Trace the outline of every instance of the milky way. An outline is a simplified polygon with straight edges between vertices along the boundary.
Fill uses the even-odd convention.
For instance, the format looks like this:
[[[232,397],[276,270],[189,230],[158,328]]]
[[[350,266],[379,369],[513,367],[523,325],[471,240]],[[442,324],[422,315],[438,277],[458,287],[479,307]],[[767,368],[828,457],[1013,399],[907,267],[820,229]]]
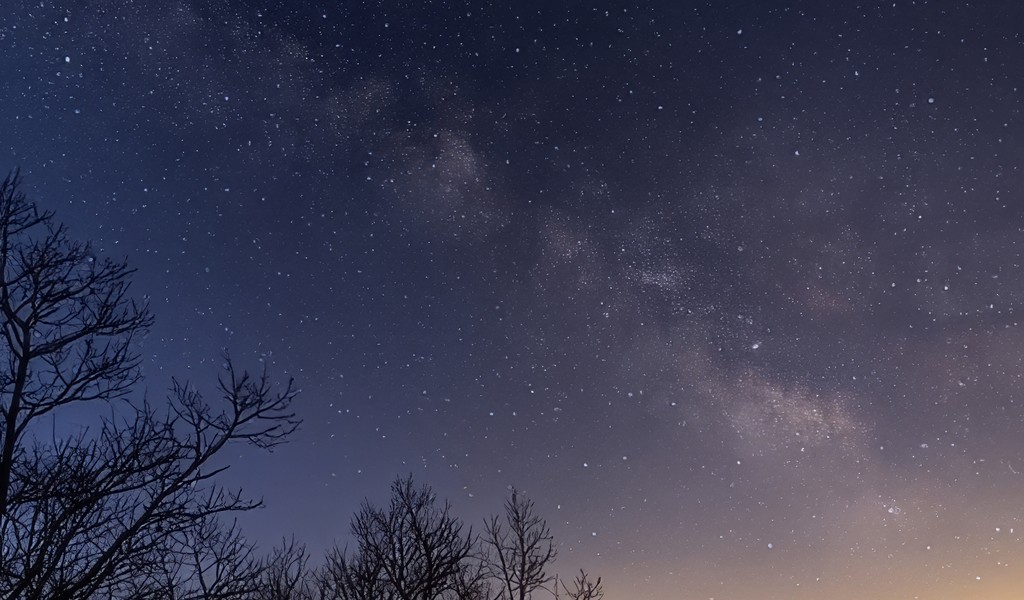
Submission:
[[[108,256],[126,256],[137,270],[134,292],[151,300],[158,323],[143,345],[148,393],[160,397],[175,375],[205,385],[215,376],[221,350],[301,383],[303,428],[289,445],[269,456],[239,447],[229,481],[265,498],[266,509],[245,518],[246,531],[266,545],[293,533],[316,551],[347,540],[348,519],[364,497],[382,501],[394,476],[411,473],[447,497],[470,524],[498,510],[511,484],[528,493],[553,526],[565,575],[583,567],[605,579],[609,598],[1013,598],[1024,596],[1024,398],[1024,339],[1018,315],[1024,305],[1023,139],[1024,10],[1017,3],[663,2],[638,3],[520,2],[30,2],[11,0],[0,31],[0,169],[21,167],[27,192]]]

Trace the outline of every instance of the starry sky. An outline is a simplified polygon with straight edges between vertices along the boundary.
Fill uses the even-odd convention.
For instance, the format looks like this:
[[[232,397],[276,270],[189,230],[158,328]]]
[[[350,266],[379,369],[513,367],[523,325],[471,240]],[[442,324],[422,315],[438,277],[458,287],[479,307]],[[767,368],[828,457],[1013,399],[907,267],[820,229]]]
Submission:
[[[497,511],[512,484],[534,499],[559,542],[558,570],[567,576],[582,567],[604,578],[609,599],[1004,599],[1024,597],[1024,265],[1024,79],[1024,6],[1017,2],[667,1],[634,2],[410,0],[259,1],[6,0],[0,30],[0,169],[22,168],[26,191],[107,256],[126,257],[138,269],[133,290],[150,301],[158,322],[142,344],[148,396],[161,397],[175,375],[211,389],[226,347],[238,363],[298,379],[303,429],[273,454],[233,447],[228,482],[265,499],[266,508],[242,519],[250,535],[268,546],[292,532],[315,553],[346,540],[349,518],[363,498],[384,502],[392,478],[409,473],[434,487],[470,525]]]

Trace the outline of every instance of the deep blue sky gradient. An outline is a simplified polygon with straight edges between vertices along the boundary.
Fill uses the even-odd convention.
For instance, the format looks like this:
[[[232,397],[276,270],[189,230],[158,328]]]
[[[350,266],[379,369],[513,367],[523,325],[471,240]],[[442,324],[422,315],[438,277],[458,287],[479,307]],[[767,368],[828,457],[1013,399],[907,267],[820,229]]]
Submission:
[[[1024,589],[1014,567],[1023,557],[1024,404],[1019,394],[1024,350],[1018,317],[1024,300],[1021,83],[1023,10],[1018,3],[651,2],[640,5],[546,2],[47,2],[13,0],[0,29],[0,168],[22,167],[27,191],[106,255],[126,256],[138,270],[135,292],[150,299],[158,322],[143,345],[148,394],[158,398],[176,375],[212,390],[223,347],[240,363],[298,379],[305,425],[291,444],[270,456],[239,446],[229,480],[266,499],[267,509],[245,519],[249,532],[267,544],[293,532],[317,551],[346,539],[348,518],[364,497],[383,501],[390,479],[408,473],[436,487],[473,524],[498,509],[510,484],[525,491],[554,525],[564,575],[584,566],[603,577],[615,598],[1011,597]]]

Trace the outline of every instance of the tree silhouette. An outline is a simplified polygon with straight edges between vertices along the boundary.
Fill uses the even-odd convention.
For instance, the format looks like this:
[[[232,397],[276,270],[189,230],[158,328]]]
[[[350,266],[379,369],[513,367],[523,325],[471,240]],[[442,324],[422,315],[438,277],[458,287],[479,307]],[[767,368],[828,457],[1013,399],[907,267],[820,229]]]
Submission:
[[[471,531],[464,535],[462,522],[454,516],[448,503],[439,504],[433,491],[427,486],[416,486],[411,477],[397,479],[392,485],[392,497],[387,508],[378,508],[366,501],[355,516],[350,528],[358,546],[353,555],[337,550],[330,555],[328,563],[318,578],[326,598],[338,598],[342,600],[430,600],[458,594],[464,589],[464,572],[467,567],[473,544]]]
[[[305,547],[292,539],[283,541],[281,546],[275,548],[265,562],[260,576],[259,589],[253,600],[311,600],[316,597],[309,567],[309,555]]]
[[[396,590],[388,581],[382,565],[375,557],[375,553],[357,553],[351,557],[347,551],[335,548],[327,553],[325,564],[313,574],[313,587],[321,600],[393,600],[398,598]]]
[[[562,588],[570,600],[602,600],[604,596],[601,577],[599,577],[594,581],[589,580],[589,575],[581,568],[580,573],[573,581],[572,587],[566,586],[564,582],[560,583]],[[556,585],[556,600],[559,595]]]
[[[214,460],[230,442],[242,441],[267,449],[283,441],[299,424],[289,407],[296,393],[291,383],[277,391],[265,372],[257,377],[236,369],[226,356],[219,384],[219,401],[211,404],[193,387],[176,381],[165,405],[158,408],[129,396],[140,377],[138,344],[152,322],[147,306],[135,303],[128,294],[132,271],[126,263],[97,258],[89,245],[72,240],[50,212],[41,211],[20,192],[16,172],[0,182],[0,468],[0,599],[170,598],[191,596],[167,592],[243,578],[252,572],[251,549],[233,528],[221,529],[214,522],[220,514],[257,507],[259,503],[216,485],[215,477],[227,467]],[[55,424],[58,413],[72,405],[95,408],[95,425],[69,435],[48,434],[46,424]]]
[[[505,503],[505,519],[495,516],[486,521],[482,541],[490,555],[495,577],[500,580],[501,592],[499,598],[506,600],[525,600],[553,579],[544,570],[557,557],[552,536],[546,522],[536,512],[534,503],[513,488],[510,498]]]
[[[235,599],[252,598],[261,586],[259,579],[264,567],[253,544],[245,540],[235,522],[225,527],[220,521],[207,519],[196,523],[180,537],[181,551],[168,554],[165,558],[162,572],[151,582],[138,578],[132,580],[137,586],[130,595],[135,598],[165,598],[179,600]]]

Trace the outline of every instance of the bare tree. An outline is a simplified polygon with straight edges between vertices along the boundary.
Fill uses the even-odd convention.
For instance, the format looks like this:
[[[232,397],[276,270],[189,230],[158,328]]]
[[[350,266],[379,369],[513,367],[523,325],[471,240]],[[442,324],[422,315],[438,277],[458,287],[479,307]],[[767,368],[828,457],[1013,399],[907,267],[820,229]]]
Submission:
[[[314,590],[311,580],[311,573],[309,569],[309,555],[304,545],[299,544],[293,539],[283,541],[281,546],[275,548],[265,562],[260,579],[260,588],[255,597],[259,600],[311,600],[314,596]]]
[[[177,551],[165,553],[160,569],[146,577],[136,577],[129,579],[124,590],[128,596],[142,600],[239,600],[252,597],[259,587],[259,579],[263,566],[253,544],[244,539],[235,521],[226,526],[216,519],[206,519],[197,523],[177,537]]]
[[[449,503],[439,504],[432,490],[427,486],[417,487],[410,476],[393,482],[390,504],[385,508],[378,508],[366,501],[354,518],[351,527],[357,546],[353,555],[337,550],[329,556],[328,563],[319,578],[323,588],[332,595],[326,597],[344,600],[432,600],[458,594],[473,545],[472,531],[464,535],[462,522],[452,514]]]
[[[375,553],[357,553],[350,555],[347,551],[335,548],[327,553],[325,564],[313,574],[313,586],[321,600],[394,600],[398,598],[396,590],[388,581],[381,562],[377,560]]]
[[[455,600],[491,600],[493,588],[492,584],[493,580],[490,560],[486,553],[476,548],[464,562],[462,568],[456,576],[453,588],[449,596]]]
[[[504,600],[525,600],[531,597],[534,591],[545,586],[553,578],[546,573],[546,567],[555,559],[556,553],[551,534],[545,520],[536,514],[534,503],[513,489],[510,498],[505,501],[505,517],[492,516],[486,523],[482,542],[491,551],[494,575],[500,581],[501,591],[498,597]]]
[[[7,513],[12,489],[12,475],[27,429],[41,417],[66,404],[95,400],[113,400],[123,397],[138,379],[138,357],[132,346],[152,322],[145,305],[140,307],[126,297],[131,271],[126,264],[105,260],[99,263],[88,245],[70,241],[63,226],[53,224],[52,213],[39,211],[19,190],[19,178],[16,172],[0,182],[0,308],[2,324],[4,370],[0,371],[3,399],[1,410],[3,438],[0,447],[0,511]]]
[[[252,509],[260,504],[216,485],[214,478],[227,467],[215,459],[228,443],[242,441],[267,449],[283,441],[299,424],[289,407],[296,393],[290,383],[277,391],[266,374],[255,377],[237,370],[226,357],[219,388],[219,408],[190,386],[176,382],[164,408],[128,398],[140,376],[137,345],[152,321],[146,305],[138,305],[127,295],[132,271],[125,263],[98,259],[89,246],[69,239],[65,227],[54,222],[52,213],[42,212],[20,192],[17,173],[0,183],[0,437],[0,599],[44,599],[137,598],[168,583],[168,563],[195,555],[195,530],[227,512]],[[70,405],[95,407],[95,423],[71,435],[47,434],[45,426]],[[243,554],[244,544],[239,537],[231,543]]]
[[[579,574],[573,581],[572,588],[566,586],[564,582],[561,582],[561,586],[570,600],[602,600],[604,596],[604,592],[602,586],[602,581],[599,576],[596,581],[591,581],[585,571],[581,569]],[[556,585],[556,599],[558,597]]]

